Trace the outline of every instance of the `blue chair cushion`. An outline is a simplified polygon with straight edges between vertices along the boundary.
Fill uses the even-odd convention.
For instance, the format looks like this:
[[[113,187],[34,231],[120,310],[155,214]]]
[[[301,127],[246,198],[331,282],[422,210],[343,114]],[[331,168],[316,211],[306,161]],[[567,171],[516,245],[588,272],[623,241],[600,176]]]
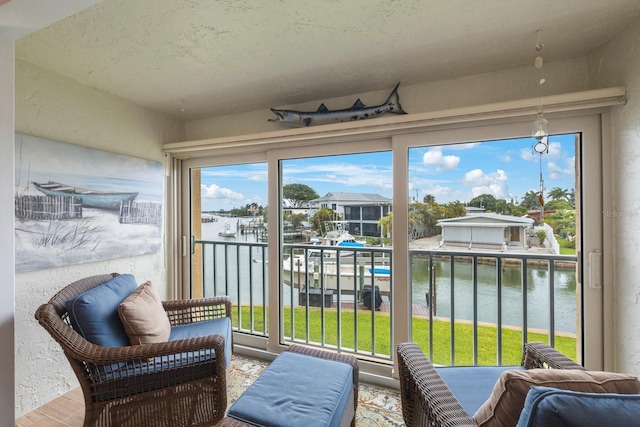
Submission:
[[[318,426],[339,426],[353,387],[353,367],[348,364],[285,351],[275,359],[253,384],[247,389],[228,411],[229,416],[238,420],[258,426],[272,427],[281,426],[299,426],[303,427]]]
[[[225,365],[228,369],[230,365],[232,353],[232,330],[231,319],[228,317],[223,317],[210,320],[181,325],[173,326],[169,337],[169,341],[219,334],[223,336],[225,340]]]
[[[456,366],[454,367],[437,367],[436,370],[443,380],[460,403],[469,416],[473,416],[476,412],[491,395],[492,391],[502,372],[509,370],[522,370],[523,368],[519,366],[470,366],[466,367]]]
[[[203,363],[215,359],[215,354],[211,348],[199,351],[187,352],[125,363],[116,363],[97,367],[95,373],[101,379],[96,386],[96,397],[100,402],[132,395],[160,387],[168,381],[164,371],[180,368],[180,374],[173,376],[176,381],[187,377],[197,379],[211,376],[211,366]],[[229,367],[232,351],[232,327],[230,318],[224,317],[215,319],[176,326],[172,327],[169,341],[192,338],[209,335],[219,334],[225,338],[225,358],[226,368]],[[138,376],[145,374],[147,381],[140,381]],[[157,378],[157,381],[149,381],[153,378]]]
[[[115,277],[104,283],[85,292],[66,302],[65,307],[68,313],[70,322],[73,328],[88,341],[104,347],[122,347],[130,345],[130,340],[125,331],[118,314],[118,305],[136,289],[138,286],[133,274],[124,274]]]
[[[640,425],[640,394],[592,393],[578,392],[547,387],[533,386],[527,394],[523,410],[518,421],[517,427],[544,427],[548,426],[567,427],[577,426],[586,427],[628,427]]]

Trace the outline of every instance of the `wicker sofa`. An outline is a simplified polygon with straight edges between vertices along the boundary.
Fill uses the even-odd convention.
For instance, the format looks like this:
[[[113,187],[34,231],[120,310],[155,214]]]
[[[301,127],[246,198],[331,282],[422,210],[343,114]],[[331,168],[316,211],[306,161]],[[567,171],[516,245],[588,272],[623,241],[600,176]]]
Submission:
[[[524,345],[521,366],[503,367],[474,366],[468,367],[435,367],[426,357],[421,349],[414,343],[402,343],[397,348],[401,393],[402,413],[406,426],[473,426],[492,427],[605,426],[638,426],[637,416],[640,412],[640,382],[635,375],[601,371],[589,371],[544,343],[528,343]]]
[[[397,350],[401,391],[402,414],[407,426],[477,426],[478,424],[468,412],[440,375],[440,373],[446,376],[446,371],[438,370],[426,356],[420,347],[414,343],[404,343],[399,345]],[[522,368],[526,369],[543,368],[584,370],[583,367],[547,345],[540,343],[526,343],[523,350]],[[484,396],[467,372],[459,371],[468,379],[466,387],[472,390],[476,389],[481,400],[488,398],[489,394],[484,390]],[[489,382],[495,382],[498,372],[494,372]],[[486,367],[472,367],[478,372],[484,371]],[[459,368],[454,367],[446,369],[454,370]]]
[[[40,306],[34,316],[39,322],[61,346],[79,381],[84,395],[85,405],[84,426],[211,426],[223,418],[227,404],[227,390],[226,375],[231,346],[231,300],[226,297],[160,302],[169,320],[172,337],[165,342],[139,345],[109,346],[98,345],[88,340],[73,327],[68,310],[68,302],[124,276],[115,273],[88,277],[72,283],[61,290],[47,303]]]

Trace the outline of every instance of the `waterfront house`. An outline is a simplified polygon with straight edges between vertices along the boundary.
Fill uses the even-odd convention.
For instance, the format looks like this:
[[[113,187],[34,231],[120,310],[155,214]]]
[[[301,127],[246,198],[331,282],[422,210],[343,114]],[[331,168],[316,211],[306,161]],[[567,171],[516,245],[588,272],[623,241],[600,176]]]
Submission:
[[[534,223],[533,218],[521,217],[491,213],[477,213],[455,218],[441,219],[436,224],[442,228],[440,245],[466,246],[470,249],[474,248],[525,249],[527,245],[527,231]]]
[[[413,190],[407,183],[406,147],[433,144],[453,144],[528,136],[537,112],[543,104],[550,131],[582,135],[579,184],[582,264],[580,317],[587,325],[578,338],[581,362],[590,368],[640,374],[639,246],[640,230],[637,219],[640,110],[640,11],[637,0],[535,2],[494,0],[463,2],[409,0],[392,4],[380,1],[326,2],[305,1],[261,2],[231,2],[155,0],[118,1],[78,0],[0,0],[0,231],[0,334],[3,344],[0,350],[0,426],[13,425],[15,419],[78,385],[62,353],[32,317],[37,307],[69,282],[97,273],[126,272],[154,283],[164,300],[190,295],[189,271],[183,267],[188,239],[187,191],[189,164],[223,164],[254,161],[270,162],[269,178],[278,180],[277,162],[285,158],[392,150],[394,167],[393,188],[394,230],[409,229],[405,207]],[[14,166],[21,153],[14,148],[15,132],[160,162],[164,165],[166,213],[163,250],[156,253],[15,274]],[[383,101],[399,80],[401,101],[408,115],[388,115],[372,120],[288,129],[270,121],[272,107],[315,112],[322,102],[330,109],[348,108],[358,97],[370,105]],[[394,232],[394,312],[407,313],[409,278],[406,235]],[[365,380],[393,379],[393,365],[364,362],[361,371]],[[395,343],[411,339],[408,315],[393,321]],[[535,68],[537,30],[542,29],[545,85],[540,86],[540,71]],[[269,251],[277,248],[278,215],[269,215]],[[273,354],[282,350],[273,338],[251,354]],[[279,335],[277,310],[270,310],[269,331]],[[279,182],[270,186],[271,209],[278,205]],[[238,334],[237,351],[252,351],[245,336]],[[279,305],[275,291],[268,304]]]

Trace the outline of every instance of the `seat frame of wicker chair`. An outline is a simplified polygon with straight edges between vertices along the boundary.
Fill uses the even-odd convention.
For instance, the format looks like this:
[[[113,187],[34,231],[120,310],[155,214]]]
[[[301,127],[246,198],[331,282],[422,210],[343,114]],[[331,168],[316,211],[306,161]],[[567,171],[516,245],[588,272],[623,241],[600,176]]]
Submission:
[[[98,346],[86,340],[71,326],[65,303],[79,294],[96,287],[118,275],[114,273],[84,278],[68,285],[37,309],[35,316],[39,322],[61,346],[79,382],[84,395],[85,409],[84,426],[210,426],[222,419],[225,413],[227,404],[227,370],[225,360],[225,341],[223,335],[210,335],[167,342],[112,348]],[[231,317],[231,302],[228,296],[187,300],[165,301],[163,305],[172,326],[181,325],[223,317]]]
[[[434,365],[425,355],[423,351],[417,344],[408,342],[400,344],[397,349],[402,411],[403,418],[407,427],[474,426],[478,425],[467,413],[438,373]],[[532,342],[524,344],[521,365],[524,369],[546,368],[559,369],[574,369],[585,370],[585,368],[544,343]]]

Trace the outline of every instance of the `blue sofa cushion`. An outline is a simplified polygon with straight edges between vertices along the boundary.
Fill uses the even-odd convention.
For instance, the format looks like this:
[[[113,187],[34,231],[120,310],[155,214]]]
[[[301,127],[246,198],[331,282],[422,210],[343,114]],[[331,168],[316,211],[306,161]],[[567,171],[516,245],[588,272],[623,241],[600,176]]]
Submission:
[[[598,371],[588,371],[580,369],[531,369],[527,370],[510,370],[503,372],[492,390],[491,395],[472,417],[478,425],[485,427],[499,427],[516,425],[523,408],[526,397],[532,386],[539,386],[584,392],[636,393],[640,393],[640,383],[636,377],[632,375]]]
[[[549,426],[566,427],[578,426],[585,427],[604,427],[608,426],[623,427],[636,426],[640,424],[640,394],[589,393],[534,386],[527,394],[524,407],[516,427],[545,427]]]
[[[169,337],[169,341],[219,334],[223,336],[225,340],[225,366],[229,368],[232,354],[232,330],[231,319],[228,317],[223,317],[210,320],[181,325],[173,326]]]
[[[291,352],[282,352],[229,409],[228,416],[258,426],[270,427],[283,426],[299,426],[303,427],[318,426],[339,426],[353,387],[353,367],[345,363],[323,359]]]
[[[470,417],[478,410],[489,397],[497,381],[502,373],[507,370],[522,370],[521,366],[471,366],[467,367],[459,366],[453,367],[437,367],[436,370]]]
[[[123,274],[85,292],[66,302],[65,307],[69,315],[69,319],[73,328],[88,341],[104,347],[121,347],[130,345],[130,341],[119,318],[118,307],[123,300],[139,287],[133,275]]]

